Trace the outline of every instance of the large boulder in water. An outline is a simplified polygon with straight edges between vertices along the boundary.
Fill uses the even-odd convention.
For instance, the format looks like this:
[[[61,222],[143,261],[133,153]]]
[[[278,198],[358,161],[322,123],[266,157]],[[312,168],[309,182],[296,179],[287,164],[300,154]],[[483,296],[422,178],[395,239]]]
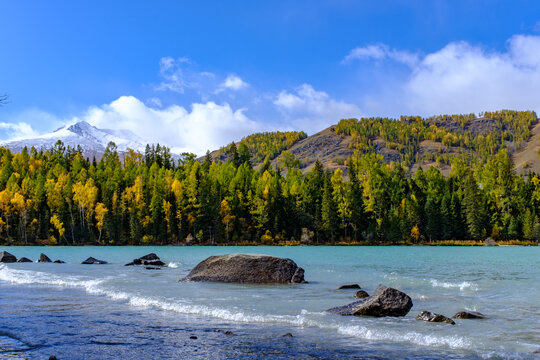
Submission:
[[[455,325],[455,322],[451,319],[443,315],[429,312],[430,311],[422,311],[415,319],[430,322],[434,322],[445,323]]]
[[[200,263],[181,281],[193,281],[260,284],[269,283],[285,284],[292,283],[307,283],[304,279],[304,270],[297,265],[293,260],[289,259],[265,255],[251,254],[232,254],[226,255],[211,256]]]
[[[52,262],[50,258],[46,255],[42,253],[41,252],[38,262],[44,263],[48,263]]]
[[[89,258],[82,262],[81,264],[107,264],[107,262],[105,261],[96,259],[92,257],[89,257]]]
[[[22,257],[16,261],[19,263],[32,263],[32,260],[29,259],[25,257]]]
[[[17,258],[13,255],[6,251],[2,251],[1,253],[0,251],[0,262],[5,263],[13,263],[17,261]]]
[[[146,255],[139,258],[135,259],[130,263],[126,264],[125,266],[139,265],[150,266],[166,266],[166,264],[162,261],[160,259],[155,253],[151,253]]]
[[[395,316],[393,317],[405,316],[409,311],[413,304],[411,298],[406,294],[396,289],[388,287],[383,285],[379,285],[374,294],[366,298],[347,305],[329,309],[328,312],[342,315],[367,316],[381,317],[388,316]]]

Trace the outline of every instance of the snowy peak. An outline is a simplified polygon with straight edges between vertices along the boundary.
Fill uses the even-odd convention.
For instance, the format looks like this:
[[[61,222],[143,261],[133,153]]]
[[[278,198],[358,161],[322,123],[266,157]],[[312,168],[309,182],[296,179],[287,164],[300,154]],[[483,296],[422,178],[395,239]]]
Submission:
[[[67,130],[72,132],[78,135],[83,137],[87,137],[92,136],[92,134],[100,130],[84,121],[81,121],[77,123],[67,127]]]
[[[121,153],[127,152],[128,148],[143,152],[145,148],[146,142],[128,130],[117,131],[108,129],[100,129],[84,121],[80,121],[60,128],[53,132],[34,138],[21,140],[2,142],[1,145],[15,152],[21,151],[25,146],[29,148],[34,147],[39,150],[46,150],[52,148],[59,139],[67,146],[76,147],[80,145],[82,147],[84,156],[100,158],[109,142],[114,142],[117,146],[118,151]]]

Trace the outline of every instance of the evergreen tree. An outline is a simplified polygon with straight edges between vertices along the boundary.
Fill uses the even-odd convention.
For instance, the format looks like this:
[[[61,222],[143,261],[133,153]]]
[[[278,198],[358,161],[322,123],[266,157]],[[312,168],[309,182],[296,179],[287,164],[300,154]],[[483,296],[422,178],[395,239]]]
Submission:
[[[321,206],[322,224],[322,229],[326,232],[328,237],[333,244],[335,241],[337,232],[339,228],[339,222],[336,205],[334,201],[332,184],[330,178],[330,174],[326,172],[324,180],[324,188],[322,202]]]

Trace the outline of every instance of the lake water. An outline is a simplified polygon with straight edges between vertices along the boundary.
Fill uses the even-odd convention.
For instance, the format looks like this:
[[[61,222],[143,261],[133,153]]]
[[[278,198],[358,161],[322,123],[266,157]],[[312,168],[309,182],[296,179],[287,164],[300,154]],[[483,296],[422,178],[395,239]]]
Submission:
[[[534,359],[533,351],[540,350],[540,247],[171,247],[3,247],[18,258],[24,256],[36,261],[42,251],[53,260],[62,259],[66,264],[38,263],[0,264],[0,359],[42,359],[54,354],[60,359],[225,359],[229,358],[250,359],[268,358],[289,359],[394,359],[398,358],[419,359]],[[291,258],[306,271],[305,276],[309,284],[276,286],[177,282],[207,256],[237,252],[266,254]],[[370,294],[382,283],[410,294],[414,305],[408,315],[401,318],[346,317],[325,313],[325,309],[354,302],[354,290],[336,290],[341,284],[357,283]],[[484,320],[456,320],[456,325],[428,323],[414,320],[419,311],[426,310],[450,316],[463,309],[478,311],[490,316]],[[169,266],[160,270],[147,270],[142,267],[124,267],[125,263],[151,252],[158,254]],[[80,265],[89,256],[108,261],[108,265]],[[282,337],[289,332],[294,337]]]

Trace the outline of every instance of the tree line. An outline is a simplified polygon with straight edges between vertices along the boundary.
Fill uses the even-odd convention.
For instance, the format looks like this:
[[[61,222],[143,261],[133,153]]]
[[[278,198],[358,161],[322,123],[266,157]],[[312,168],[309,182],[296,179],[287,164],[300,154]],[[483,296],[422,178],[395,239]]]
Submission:
[[[268,160],[254,168],[246,151],[231,155],[228,161],[216,162],[208,155],[200,162],[191,154],[185,154],[175,162],[166,147],[147,147],[144,155],[129,149],[122,162],[114,144],[110,143],[100,161],[85,159],[77,149],[68,148],[59,141],[51,150],[24,149],[16,154],[5,148],[0,148],[0,243],[5,244],[113,245],[188,244],[204,245],[265,244],[416,244],[448,239],[527,239],[536,241],[540,240],[540,177],[535,174],[521,176],[514,174],[512,160],[506,149],[501,149],[481,165],[470,165],[460,158],[453,159],[450,175],[445,177],[434,167],[409,175],[407,166],[398,162],[385,163],[380,155],[358,151],[348,160],[348,178],[339,169],[330,173],[319,161],[304,175],[298,168],[298,162],[288,161],[274,167]]]

